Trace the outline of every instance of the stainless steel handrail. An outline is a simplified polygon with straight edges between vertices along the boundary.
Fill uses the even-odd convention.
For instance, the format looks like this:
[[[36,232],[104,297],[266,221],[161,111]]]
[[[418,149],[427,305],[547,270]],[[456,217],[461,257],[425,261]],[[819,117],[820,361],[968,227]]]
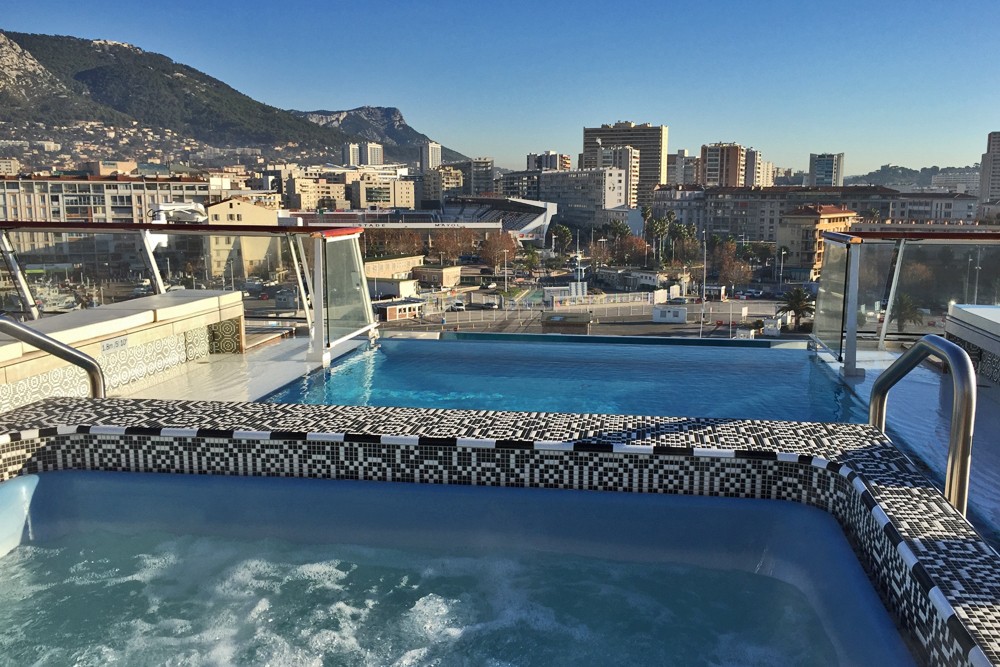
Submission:
[[[89,378],[92,398],[105,398],[105,380],[100,365],[96,360],[74,348],[33,329],[14,319],[0,312],[0,332],[5,333],[22,342],[32,345],[41,350],[79,367],[86,371]]]
[[[975,369],[968,355],[960,346],[937,335],[926,335],[894,361],[874,382],[870,396],[869,423],[884,433],[886,417],[886,404],[889,390],[900,380],[930,355],[940,356],[952,374],[954,389],[945,488],[945,495],[949,502],[965,516],[967,507],[974,421],[976,409],[976,382]]]

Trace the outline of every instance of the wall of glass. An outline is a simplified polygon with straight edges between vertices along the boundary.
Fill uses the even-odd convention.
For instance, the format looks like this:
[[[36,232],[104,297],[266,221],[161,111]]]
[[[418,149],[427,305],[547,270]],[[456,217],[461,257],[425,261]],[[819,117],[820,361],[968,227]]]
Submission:
[[[848,250],[846,244],[826,239],[823,258],[822,275],[817,296],[813,333],[816,340],[840,359],[843,351],[843,328],[848,262]]]
[[[323,253],[323,271],[325,275],[323,314],[327,343],[352,335],[373,323],[373,313],[368,294],[367,285],[359,245],[356,237],[335,239],[325,239]]]

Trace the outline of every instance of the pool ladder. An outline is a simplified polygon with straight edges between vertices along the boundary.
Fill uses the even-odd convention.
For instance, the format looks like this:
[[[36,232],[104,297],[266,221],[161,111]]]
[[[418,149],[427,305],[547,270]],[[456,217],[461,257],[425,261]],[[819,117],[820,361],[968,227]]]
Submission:
[[[945,495],[948,501],[965,516],[967,512],[968,490],[971,465],[971,455],[976,404],[976,375],[972,362],[968,355],[960,346],[937,335],[926,335],[894,361],[874,382],[870,396],[869,423],[885,433],[886,405],[889,390],[927,357],[934,355],[940,358],[953,378],[953,397],[950,434],[945,486]]]
[[[0,311],[0,333],[5,333],[22,342],[32,345],[37,348],[83,369],[88,375],[92,397],[99,398],[105,398],[105,380],[99,363],[91,357],[70,346],[31,328]]]

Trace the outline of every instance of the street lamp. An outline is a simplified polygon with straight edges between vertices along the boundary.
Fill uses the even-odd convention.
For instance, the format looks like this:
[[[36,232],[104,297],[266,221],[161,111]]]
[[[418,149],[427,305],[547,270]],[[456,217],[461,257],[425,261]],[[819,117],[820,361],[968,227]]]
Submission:
[[[508,250],[504,248],[503,252],[504,256],[504,288],[505,294],[508,290],[508,277],[507,262]]]
[[[780,255],[780,260],[779,283],[779,290],[783,284],[783,266],[784,258],[787,253],[786,249],[782,249]]]

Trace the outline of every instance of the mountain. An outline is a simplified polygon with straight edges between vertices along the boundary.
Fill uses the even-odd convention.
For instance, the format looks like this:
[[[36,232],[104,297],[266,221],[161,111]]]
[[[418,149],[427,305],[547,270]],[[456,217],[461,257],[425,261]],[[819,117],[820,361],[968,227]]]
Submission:
[[[49,126],[75,121],[97,120],[115,124],[139,124],[146,127],[161,128],[217,147],[246,146],[268,148],[293,145],[320,158],[337,160],[340,147],[347,141],[374,140],[384,144],[387,160],[414,161],[419,143],[428,139],[408,126],[398,110],[369,107],[343,113],[337,122],[312,123],[304,113],[280,109],[259,102],[208,75],[161,55],[119,42],[0,31],[0,121],[29,121]]]
[[[431,140],[408,125],[399,109],[392,107],[379,107],[365,106],[356,109],[343,111],[293,111],[293,113],[322,127],[337,128],[348,134],[382,144],[388,152],[390,147],[412,150],[412,156],[408,161],[416,161],[419,157],[419,145]],[[442,159],[446,162],[468,159],[458,152],[442,147]]]

